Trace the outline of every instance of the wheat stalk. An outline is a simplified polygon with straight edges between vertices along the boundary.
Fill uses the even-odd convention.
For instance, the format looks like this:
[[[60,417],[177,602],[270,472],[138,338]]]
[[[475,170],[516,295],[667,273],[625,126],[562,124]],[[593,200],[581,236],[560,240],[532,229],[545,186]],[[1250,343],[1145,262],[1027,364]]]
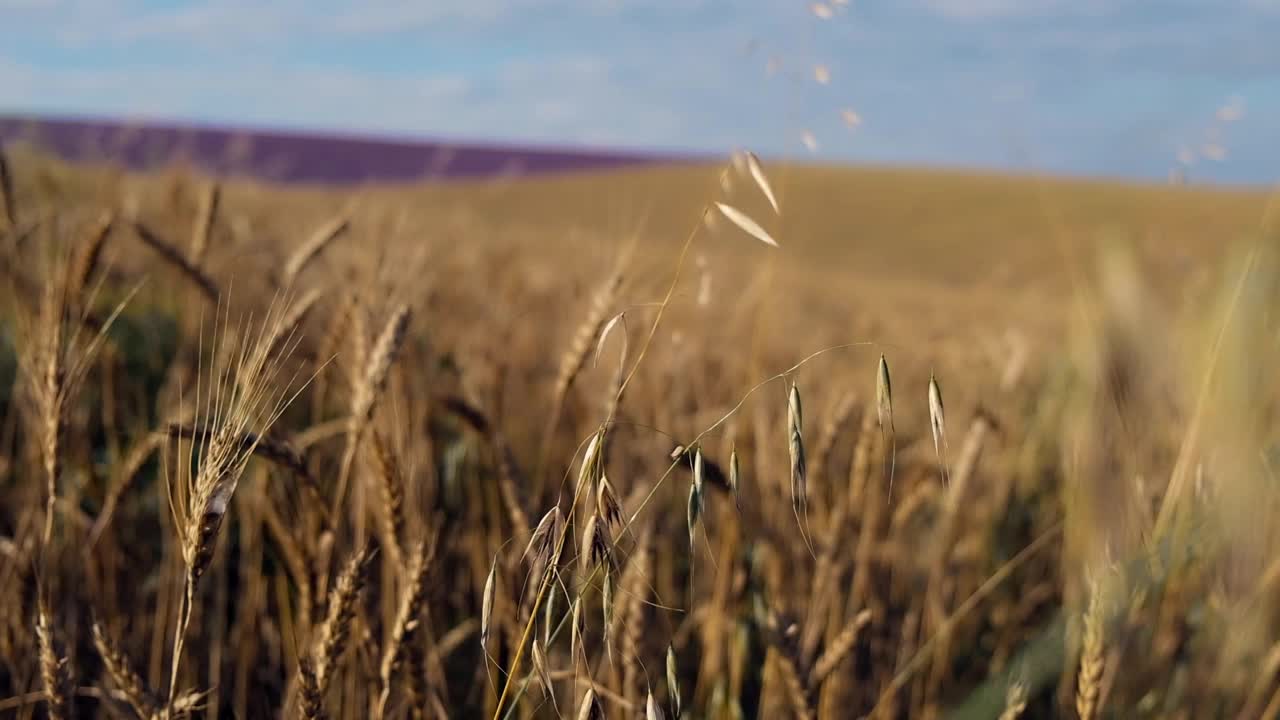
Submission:
[[[231,336],[228,317],[224,317],[222,334],[206,385],[197,387],[195,404],[207,417],[208,434],[189,443],[185,467],[178,467],[177,481],[169,484],[170,508],[180,539],[179,547],[186,569],[175,634],[167,708],[172,709],[182,655],[183,641],[193,608],[196,586],[211,562],[221,526],[242,473],[267,432],[289,404],[288,383],[281,389],[274,388],[280,368],[265,341],[272,333],[273,323],[279,323],[279,314],[270,312],[255,338]]]
[[[386,384],[390,371],[398,356],[404,341],[410,318],[410,309],[408,305],[400,305],[392,313],[377,340],[358,383],[354,388],[345,450],[338,476],[338,484],[332,503],[331,515],[336,518],[343,504],[351,466],[360,442],[373,416],[377,402]]]
[[[196,267],[200,266],[207,252],[219,209],[221,194],[220,186],[216,181],[209,183],[201,197],[200,204],[193,225],[191,243],[188,256],[190,263]]]
[[[283,288],[292,286],[297,277],[327,246],[340,237],[349,229],[349,220],[344,214],[327,222],[320,227],[286,259],[280,283]]]
[[[159,705],[155,695],[146,684],[145,680],[139,675],[126,653],[116,645],[100,621],[94,620],[92,627],[93,640],[105,668],[112,681],[141,718],[150,718],[159,712]]]
[[[215,282],[201,270],[190,262],[180,251],[150,228],[135,219],[132,224],[135,234],[167,263],[176,269],[199,290],[208,301],[217,304],[219,297],[219,291]]]
[[[71,673],[68,659],[60,653],[52,622],[52,613],[43,594],[39,596],[35,632],[38,644],[39,666],[48,715],[51,720],[65,720],[71,717]]]
[[[426,577],[434,552],[434,542],[427,544],[419,542],[410,551],[397,613],[385,646],[380,668],[381,691],[372,717],[383,718],[391,692],[393,678],[405,658],[407,642],[411,642],[412,635],[419,625],[426,593]]]

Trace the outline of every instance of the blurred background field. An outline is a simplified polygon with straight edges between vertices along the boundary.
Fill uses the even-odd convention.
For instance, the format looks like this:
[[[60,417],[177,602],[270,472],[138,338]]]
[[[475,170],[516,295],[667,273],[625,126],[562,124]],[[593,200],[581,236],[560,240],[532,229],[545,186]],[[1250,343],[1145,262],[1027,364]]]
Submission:
[[[1280,315],[1275,135],[1280,109],[1280,15],[1274,2],[913,0],[771,3],[500,0],[416,3],[0,0],[0,718],[656,720],[1280,719]]]

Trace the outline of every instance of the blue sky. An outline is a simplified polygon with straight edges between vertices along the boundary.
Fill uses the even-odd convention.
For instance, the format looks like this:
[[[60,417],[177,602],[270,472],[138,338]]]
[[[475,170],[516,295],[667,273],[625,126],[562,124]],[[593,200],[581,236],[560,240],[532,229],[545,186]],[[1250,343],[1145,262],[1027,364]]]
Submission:
[[[974,166],[1163,179],[1181,161],[1195,178],[1227,182],[1280,181],[1280,0],[826,0],[819,6],[809,0],[424,0],[417,2],[307,0],[186,2],[150,0],[0,0],[0,110],[170,119],[458,139],[715,151],[744,147],[765,155],[876,163]]]

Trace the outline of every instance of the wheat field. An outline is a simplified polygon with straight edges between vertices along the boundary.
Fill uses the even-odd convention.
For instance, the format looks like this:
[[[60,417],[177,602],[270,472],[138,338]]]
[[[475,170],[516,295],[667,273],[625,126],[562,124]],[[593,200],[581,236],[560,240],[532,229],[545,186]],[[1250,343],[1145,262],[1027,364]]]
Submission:
[[[1280,267],[1268,193],[962,173],[729,163],[405,187],[287,188],[171,170],[144,174],[71,166],[16,148],[5,157],[0,222],[5,284],[0,376],[0,717],[412,718],[1280,718],[1280,535],[1275,370],[1280,349]]]

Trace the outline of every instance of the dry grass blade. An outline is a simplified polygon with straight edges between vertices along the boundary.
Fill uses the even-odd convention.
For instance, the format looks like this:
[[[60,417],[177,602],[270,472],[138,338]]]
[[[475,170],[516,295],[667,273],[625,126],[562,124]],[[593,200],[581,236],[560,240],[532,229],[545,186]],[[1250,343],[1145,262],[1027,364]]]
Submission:
[[[768,232],[750,217],[733,207],[724,203],[716,202],[715,206],[726,218],[742,230],[758,240],[774,247],[778,247],[778,244]]]
[[[149,247],[153,250],[167,263],[175,268],[188,280],[197,287],[208,301],[215,303],[219,300],[219,291],[215,282],[201,270],[192,263],[170,243],[162,238],[154,231],[139,221],[134,221],[132,225],[137,236]]]
[[[343,235],[349,229],[349,219],[343,215],[331,220],[320,227],[288,257],[284,265],[281,281],[282,287],[288,287],[292,285],[300,273],[331,243]]]

